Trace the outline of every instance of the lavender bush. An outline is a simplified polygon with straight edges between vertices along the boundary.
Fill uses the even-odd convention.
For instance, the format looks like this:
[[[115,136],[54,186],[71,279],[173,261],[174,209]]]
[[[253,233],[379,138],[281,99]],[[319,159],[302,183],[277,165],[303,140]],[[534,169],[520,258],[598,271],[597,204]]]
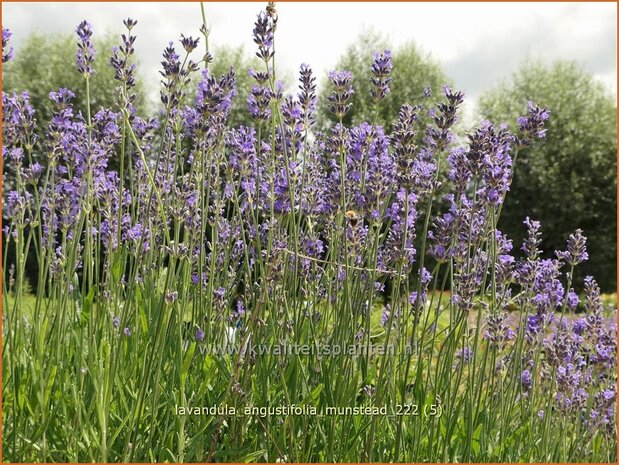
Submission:
[[[328,110],[340,121],[324,133],[314,130],[316,83],[310,65],[300,65],[298,90],[290,95],[274,74],[277,13],[273,4],[257,16],[253,34],[262,69],[248,70],[256,82],[246,102],[254,127],[229,127],[227,117],[236,92],[235,69],[219,77],[209,73],[208,28],[202,27],[202,38],[185,37],[163,50],[161,112],[151,119],[134,110],[136,22],[130,18],[110,60],[118,82],[115,108],[73,108],[71,89],[55,89],[48,94],[56,109],[50,122],[37,121],[27,93],[2,96],[4,181],[3,276],[3,441],[5,460],[24,462],[79,461],[83,462],[322,461],[616,462],[616,309],[604,308],[595,279],[586,278],[584,296],[574,293],[573,269],[587,259],[585,236],[580,229],[568,238],[565,249],[549,254],[540,251],[541,225],[526,217],[525,260],[512,258],[513,243],[497,227],[519,152],[544,136],[549,111],[530,103],[516,134],[487,121],[459,141],[453,131],[464,96],[447,87],[435,103],[428,93],[425,105],[402,105],[398,119],[389,128],[366,122],[352,128],[342,124],[354,92],[348,71],[332,71]],[[93,28],[85,20],[77,28],[76,67],[90,99],[89,81],[94,72]],[[389,94],[392,65],[389,51],[381,51],[368,72],[376,113]],[[24,276],[25,257],[34,250],[38,265],[38,293],[31,298]],[[190,81],[200,80],[192,105],[182,106]],[[8,30],[3,29],[3,62],[12,58]],[[418,117],[429,112],[434,124],[420,128]],[[37,140],[35,128],[45,124],[46,140]],[[11,248],[16,260],[6,262]]]

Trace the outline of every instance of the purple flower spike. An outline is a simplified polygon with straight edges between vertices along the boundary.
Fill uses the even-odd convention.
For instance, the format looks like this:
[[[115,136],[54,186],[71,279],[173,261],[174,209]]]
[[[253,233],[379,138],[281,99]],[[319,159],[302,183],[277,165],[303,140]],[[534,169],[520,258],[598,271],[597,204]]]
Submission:
[[[300,83],[299,88],[301,91],[298,97],[302,112],[301,120],[308,126],[312,125],[314,121],[314,114],[316,106],[316,80],[309,65],[303,63],[300,67]]]
[[[254,42],[258,45],[258,51],[256,55],[267,63],[273,56],[274,52],[273,48],[275,25],[270,16],[266,12],[262,11],[258,16],[253,31]]]
[[[568,265],[575,266],[583,262],[588,260],[589,257],[586,248],[586,244],[587,238],[582,235],[582,229],[577,229],[574,233],[569,236],[567,243],[567,251],[557,251],[556,254],[558,258],[564,260]]]
[[[390,92],[389,84],[392,79],[390,76],[393,66],[391,58],[391,51],[387,50],[381,53],[375,52],[373,63],[371,67],[372,77],[370,78],[372,85],[371,93],[375,102],[378,102],[384,99]]]
[[[545,123],[550,117],[550,111],[546,108],[541,108],[530,101],[528,103],[528,115],[519,117],[517,123],[522,134],[519,140],[520,144],[524,146],[530,145],[533,139],[540,139],[545,137],[547,131],[544,127]]]
[[[78,26],[76,30],[78,37],[78,48],[76,57],[77,59],[77,68],[80,73],[86,77],[92,76],[95,73],[93,67],[95,55],[95,50],[91,39],[93,33],[91,24],[84,20]]]
[[[332,94],[328,96],[329,104],[329,111],[341,119],[349,111],[352,104],[349,102],[354,92],[351,82],[352,78],[352,73],[349,71],[331,71],[329,74],[329,78],[335,89]]]
[[[7,50],[9,38],[13,35],[7,28],[2,28],[2,63],[6,63],[13,58],[13,48],[10,48]]]
[[[508,315],[504,313],[502,314],[488,316],[487,327],[484,333],[484,338],[489,341],[489,344],[499,350],[504,350],[507,346],[508,342],[516,337],[516,333],[514,331],[505,321]]]
[[[266,121],[270,118],[271,114],[270,104],[272,96],[272,92],[269,88],[262,86],[253,86],[253,87],[247,99],[248,106],[250,114],[253,118],[259,121]]]
[[[132,333],[131,332],[131,331],[129,327],[125,327],[123,331],[124,335],[128,337],[130,337]]]
[[[523,223],[527,226],[528,236],[522,246],[522,250],[526,255],[529,260],[535,260],[542,253],[539,249],[539,245],[541,244],[541,234],[540,229],[541,225],[539,221],[533,220],[532,221],[528,216]]]
[[[181,35],[181,43],[183,47],[187,53],[191,53],[193,50],[197,48],[199,42],[199,38],[187,37],[185,37],[182,33]]]
[[[238,318],[242,318],[245,314],[245,307],[242,300],[238,300],[236,309],[234,312],[234,317]]]
[[[129,57],[135,53],[134,44],[136,40],[136,36],[131,35],[131,31],[138,22],[128,18],[123,21],[129,33],[127,34],[121,34],[122,45],[113,48],[113,54],[110,59],[110,63],[115,71],[115,79],[125,84],[127,89],[134,87],[136,82],[134,72],[137,65],[129,63]],[[123,103],[126,106],[132,104],[136,98],[135,94],[130,94],[125,97],[129,100]]]
[[[125,20],[123,20],[123,23],[127,29],[127,30],[131,31],[134,26],[137,25],[137,20],[133,20],[132,18],[128,18]]]
[[[203,342],[204,341],[205,333],[201,328],[198,328],[195,335],[196,341],[201,342]]]

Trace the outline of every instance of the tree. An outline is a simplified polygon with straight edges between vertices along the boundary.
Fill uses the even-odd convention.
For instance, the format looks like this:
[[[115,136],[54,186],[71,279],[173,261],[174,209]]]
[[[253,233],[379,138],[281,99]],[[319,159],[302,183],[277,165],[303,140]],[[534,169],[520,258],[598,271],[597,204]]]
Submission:
[[[392,122],[396,120],[401,106],[406,103],[413,105],[422,103],[426,100],[424,92],[428,88],[434,97],[439,98],[442,87],[450,82],[437,62],[428,54],[424,52],[412,41],[396,48],[391,47],[389,41],[382,35],[372,30],[368,30],[361,33],[356,42],[349,47],[336,64],[335,69],[351,71],[353,75],[352,82],[355,93],[352,98],[352,108],[343,120],[346,125],[357,124],[363,121],[373,122],[375,117],[376,124],[383,125],[389,132]],[[377,113],[370,92],[370,70],[373,60],[373,52],[387,49],[392,51],[393,70],[391,74],[392,80],[390,84],[391,92],[380,104]],[[318,118],[318,127],[324,130],[337,120],[327,111],[325,102],[331,91],[331,85],[325,77],[319,97],[321,103]],[[429,121],[429,116],[423,113],[421,127],[425,127],[425,120]]]
[[[3,92],[29,92],[31,103],[36,111],[37,125],[42,134],[46,127],[46,123],[51,118],[53,105],[49,98],[49,93],[63,87],[75,92],[74,109],[86,115],[86,91],[84,78],[76,69],[77,38],[73,35],[44,35],[36,33],[28,37],[15,55],[15,59],[3,65]],[[94,41],[96,52],[94,67],[95,73],[90,79],[90,98],[92,115],[102,107],[115,109],[115,90],[119,83],[114,78],[114,71],[109,63],[112,47],[120,42],[119,38],[109,35]],[[141,114],[145,106],[145,102],[142,82],[138,76],[135,94],[137,94],[136,106]]]
[[[551,66],[545,66],[539,63],[527,63],[512,78],[511,82],[502,84],[482,96],[479,106],[480,117],[493,121],[515,121],[518,116],[524,114],[527,102],[532,101],[549,108],[551,116],[547,126],[547,137],[519,155],[514,170],[514,180],[504,208],[499,226],[519,244],[526,232],[522,222],[527,216],[541,221],[544,234],[543,250],[564,249],[567,236],[577,228],[582,228],[588,239],[589,261],[577,267],[576,280],[587,274],[595,275],[604,291],[616,290],[616,233],[617,229],[616,210],[616,105],[614,97],[596,80],[573,62],[558,62]]]

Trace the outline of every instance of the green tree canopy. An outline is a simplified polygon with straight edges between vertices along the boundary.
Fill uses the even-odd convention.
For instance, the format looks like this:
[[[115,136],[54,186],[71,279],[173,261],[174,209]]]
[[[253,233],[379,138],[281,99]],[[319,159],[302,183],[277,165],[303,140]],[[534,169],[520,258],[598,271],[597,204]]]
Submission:
[[[355,93],[352,98],[352,108],[344,119],[344,124],[357,124],[363,121],[373,122],[376,117],[376,122],[390,131],[391,123],[395,120],[402,105],[406,103],[413,105],[424,102],[424,89],[430,89],[434,97],[438,97],[443,85],[450,83],[437,61],[423,51],[412,41],[394,48],[385,36],[372,30],[365,30],[341,57],[333,69],[351,71],[353,75],[352,83]],[[377,114],[371,95],[370,71],[375,51],[387,50],[391,50],[393,63],[392,78],[390,85],[391,93],[380,103]],[[335,121],[335,117],[327,112],[325,102],[332,87],[325,76],[320,87],[319,99],[322,103],[319,108],[318,125],[323,130]],[[423,118],[429,118],[424,113]]]
[[[616,99],[598,82],[574,62],[558,62],[551,66],[545,66],[539,63],[527,63],[507,82],[484,94],[480,100],[479,111],[481,117],[493,121],[514,121],[520,115],[524,114],[529,100],[549,108],[551,112],[546,138],[520,154],[516,162],[513,183],[504,208],[499,226],[519,244],[526,232],[522,222],[527,216],[541,221],[544,238],[543,246],[545,251],[564,250],[567,236],[577,228],[581,228],[587,237],[590,260],[579,267],[576,277],[581,279],[586,274],[594,275],[604,290],[609,291],[616,289],[616,149]]]

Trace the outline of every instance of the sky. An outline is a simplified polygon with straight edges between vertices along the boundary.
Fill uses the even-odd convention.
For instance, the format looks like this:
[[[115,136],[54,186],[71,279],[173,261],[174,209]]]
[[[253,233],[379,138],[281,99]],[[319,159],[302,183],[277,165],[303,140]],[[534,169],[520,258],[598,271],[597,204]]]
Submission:
[[[276,35],[278,65],[293,75],[301,63],[308,63],[321,77],[336,65],[338,58],[359,35],[370,28],[387,35],[395,48],[412,40],[439,62],[458,90],[463,90],[467,94],[470,111],[479,95],[506,79],[527,59],[540,60],[550,63],[556,60],[575,60],[602,82],[615,96],[617,88],[617,3],[540,3],[403,3],[399,2],[343,3],[277,2],[279,20]],[[124,32],[122,20],[127,17],[137,18],[138,24],[132,32],[137,35],[136,54],[140,62],[142,76],[156,89],[161,52],[170,40],[177,40],[181,34],[197,36],[202,21],[199,2],[158,3],[144,2],[102,3],[2,3],[2,24],[13,31],[12,44],[18,54],[21,42],[32,32],[53,33],[72,33],[80,20],[87,19],[92,25],[96,34]],[[253,53],[252,30],[256,15],[267,2],[249,2],[233,3],[205,2],[207,22],[211,29],[209,40],[212,49],[219,45],[244,46],[247,54]]]

